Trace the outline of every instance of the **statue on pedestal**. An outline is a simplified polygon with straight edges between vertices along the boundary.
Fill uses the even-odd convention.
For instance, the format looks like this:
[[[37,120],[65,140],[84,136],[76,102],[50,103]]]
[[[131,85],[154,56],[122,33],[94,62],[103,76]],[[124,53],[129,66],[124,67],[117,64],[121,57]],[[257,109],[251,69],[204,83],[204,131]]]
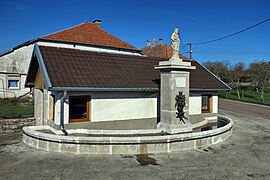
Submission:
[[[180,44],[179,33],[178,27],[177,29],[176,27],[171,37],[171,42],[173,51],[172,49],[172,58],[170,59],[179,59],[179,48]]]

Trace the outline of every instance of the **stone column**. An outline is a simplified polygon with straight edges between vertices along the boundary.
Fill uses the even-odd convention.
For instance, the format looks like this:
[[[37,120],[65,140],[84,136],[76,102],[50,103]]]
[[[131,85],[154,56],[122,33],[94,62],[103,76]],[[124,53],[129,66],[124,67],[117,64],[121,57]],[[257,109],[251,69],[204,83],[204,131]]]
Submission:
[[[160,84],[160,122],[157,127],[170,134],[188,132],[192,131],[192,126],[189,120],[189,80],[190,70],[195,69],[195,66],[191,66],[191,62],[183,62],[180,58],[172,59],[176,56],[167,61],[160,61],[158,66],[154,68],[160,70],[161,79]],[[185,114],[183,115],[188,119],[183,119],[183,121],[180,121],[180,118],[177,117],[176,96],[179,95],[179,92],[182,92],[183,95],[185,95],[185,106],[183,109]]]
[[[44,125],[43,122],[43,93],[41,89],[34,88],[34,114],[36,121],[36,125]]]
[[[49,107],[48,94],[48,90],[44,89],[43,89],[43,125],[48,125],[49,113]]]

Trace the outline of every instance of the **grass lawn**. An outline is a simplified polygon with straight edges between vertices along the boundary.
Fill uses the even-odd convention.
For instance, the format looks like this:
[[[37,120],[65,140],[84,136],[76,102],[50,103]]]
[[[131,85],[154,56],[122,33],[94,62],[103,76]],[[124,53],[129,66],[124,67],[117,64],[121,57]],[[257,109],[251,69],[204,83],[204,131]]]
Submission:
[[[33,106],[28,106],[16,105],[12,105],[8,104],[8,105],[1,104],[0,113],[0,119],[18,118],[34,117],[33,116]]]
[[[0,119],[20,118],[33,117],[34,115],[34,108],[31,99],[27,98],[16,99],[14,98],[6,98],[4,99],[0,98]]]
[[[261,99],[260,98],[260,92],[258,92],[254,91],[251,87],[240,87],[239,93],[240,92],[241,99],[240,101],[249,102],[260,104],[263,104]],[[239,101],[239,99],[238,99],[236,90],[233,90],[229,91],[220,91],[219,93],[219,97],[227,99],[237,100]],[[264,104],[269,105],[270,105],[270,88],[267,88],[264,94],[265,100]]]

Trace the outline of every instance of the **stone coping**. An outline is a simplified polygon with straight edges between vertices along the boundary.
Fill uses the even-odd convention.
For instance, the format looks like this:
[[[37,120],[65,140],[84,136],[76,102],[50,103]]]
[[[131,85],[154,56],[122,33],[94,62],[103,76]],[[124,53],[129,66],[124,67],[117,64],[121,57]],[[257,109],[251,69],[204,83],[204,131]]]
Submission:
[[[59,135],[46,133],[38,131],[39,130],[52,130],[52,128],[48,126],[36,126],[24,127],[23,130],[24,135],[39,140],[52,142],[68,144],[75,144],[102,145],[106,145],[113,144],[117,145],[132,144],[141,144],[170,143],[183,141],[187,141],[217,136],[232,130],[233,126],[233,120],[227,117],[223,116],[218,116],[219,120],[226,121],[229,123],[224,126],[216,129],[200,132],[184,133],[180,134],[162,135],[151,135],[155,132],[161,132],[156,130],[136,130],[132,131],[128,130],[119,130],[115,131],[109,130],[111,134],[131,135],[133,136],[98,136],[92,137],[76,136],[72,136],[72,133],[69,132],[68,136]],[[143,132],[146,136],[136,136],[139,132]],[[97,130],[88,130],[86,131],[94,133],[98,132]],[[106,131],[99,131],[101,133]],[[74,133],[78,133],[75,130]]]
[[[192,125],[192,127],[193,129],[201,127],[209,123],[216,123],[218,119],[218,116],[213,116],[215,117],[205,117],[204,120],[198,123]],[[220,118],[222,117],[220,116],[219,116]]]
[[[152,129],[132,130],[103,130],[83,129],[68,129],[67,131],[69,135],[76,134],[80,134],[99,135],[113,135],[111,136],[120,135],[124,136],[133,135],[131,136],[138,135],[160,135],[164,134],[164,135],[168,134],[161,129]],[[30,128],[33,130],[48,130],[57,135],[63,135],[63,132],[60,130],[58,130],[50,126],[34,126]],[[203,126],[209,123],[217,122],[218,116],[214,116],[214,122],[213,119],[208,117],[204,118],[204,120],[198,123],[194,124],[192,124],[192,129],[195,129]],[[175,134],[187,133],[182,129],[176,129],[169,134]],[[189,131],[188,131],[186,132],[191,132]]]

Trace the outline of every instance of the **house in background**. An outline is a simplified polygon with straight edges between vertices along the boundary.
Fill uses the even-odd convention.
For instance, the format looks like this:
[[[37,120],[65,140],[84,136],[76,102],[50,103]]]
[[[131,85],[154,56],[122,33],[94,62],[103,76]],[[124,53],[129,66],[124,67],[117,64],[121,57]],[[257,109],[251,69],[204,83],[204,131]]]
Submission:
[[[147,44],[147,46],[143,47],[142,50],[143,54],[144,54],[151,57],[158,57],[168,59],[172,57],[172,47],[166,44],[163,44],[162,39],[159,40],[159,42],[156,42],[155,37],[152,41],[152,45],[151,43],[148,39]],[[181,54],[179,54],[179,58],[184,60],[188,60],[188,58],[187,58]]]
[[[86,49],[90,49],[94,51],[99,51],[101,50],[106,52],[117,51],[122,53],[141,54],[141,51],[137,50],[136,48],[104,31],[100,28],[101,24],[101,20],[95,20],[92,24],[88,22],[79,25],[64,31],[64,35],[61,33],[55,33],[31,40],[21,44],[7,51],[0,54],[0,98],[11,98],[21,96],[30,92],[30,89],[25,87],[25,82],[29,66],[32,56],[35,44],[47,46],[62,47],[68,47]]]
[[[33,42],[28,42],[24,43],[15,47],[10,50],[0,54],[0,98],[11,98],[20,96],[25,94],[29,92],[30,90],[29,88],[25,88],[25,84],[24,84],[26,77],[30,61],[33,51],[33,46],[34,48]]]
[[[159,121],[159,105],[160,73],[153,67],[158,65],[159,61],[167,61],[167,58],[145,56],[141,51],[119,39],[107,33],[99,27],[87,22],[81,25],[46,36],[39,42],[34,43],[34,48],[26,80],[26,87],[34,89],[35,116],[38,125],[49,125],[55,128],[64,130],[64,124],[66,129],[76,129],[80,128],[93,129],[156,129]],[[190,61],[192,66],[196,66],[196,69],[190,71],[189,121],[193,124],[201,124],[197,127],[202,127],[207,124],[202,122],[211,122],[216,123],[218,114],[218,98],[217,91],[222,90],[228,90],[229,87],[195,60]]]

